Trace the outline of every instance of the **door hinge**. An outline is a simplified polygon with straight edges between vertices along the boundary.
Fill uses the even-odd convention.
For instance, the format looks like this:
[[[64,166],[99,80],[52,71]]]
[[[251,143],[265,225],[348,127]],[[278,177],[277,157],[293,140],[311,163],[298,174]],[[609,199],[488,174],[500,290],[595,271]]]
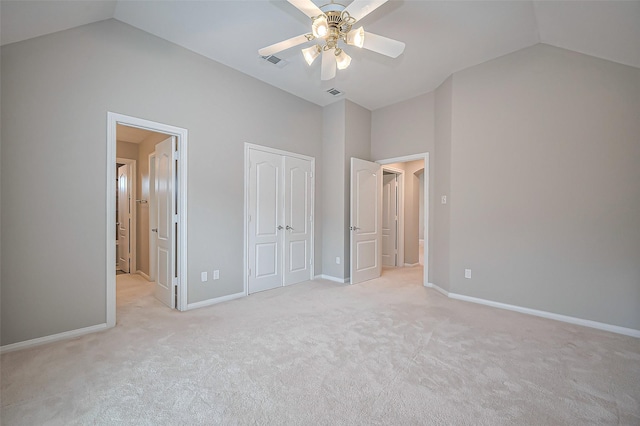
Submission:
[[[250,267],[248,270],[248,276],[251,276],[252,271]]]
[[[179,155],[178,151],[174,151],[173,154],[173,158],[174,160],[178,160],[179,159]]]
[[[309,216],[309,221],[312,222],[313,222],[313,216],[311,216],[313,215]]]
[[[251,222],[252,218],[251,215],[248,215],[248,222]]]
[[[173,219],[173,223],[178,223],[178,215],[174,215]]]
[[[313,172],[311,172],[309,176],[311,178],[313,178]]]

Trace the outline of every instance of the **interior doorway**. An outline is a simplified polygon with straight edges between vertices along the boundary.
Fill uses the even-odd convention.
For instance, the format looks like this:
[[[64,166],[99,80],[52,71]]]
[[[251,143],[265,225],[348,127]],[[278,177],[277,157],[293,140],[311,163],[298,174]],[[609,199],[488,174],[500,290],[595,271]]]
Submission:
[[[429,168],[429,153],[381,160],[375,163],[354,158],[351,159],[351,205],[350,238],[351,251],[350,278],[352,284],[381,276],[383,263],[395,263],[398,266],[420,267],[423,271],[423,285],[428,285]],[[423,229],[424,266],[420,262],[420,223],[424,224]],[[390,247],[394,247],[393,231],[397,233],[395,237],[395,250],[398,255],[402,247],[404,260],[399,262],[399,256],[393,259]],[[403,218],[404,230],[399,230],[400,219],[395,223],[391,220],[394,214]],[[399,169],[401,171],[403,187],[402,191],[397,190]],[[383,227],[386,228],[387,248],[383,247]],[[387,202],[387,211],[386,223],[383,213],[383,201]],[[393,187],[397,189],[394,205]],[[404,244],[399,243],[400,236],[404,236]],[[400,202],[398,193],[402,194],[404,202]],[[387,260],[383,262],[383,254],[386,250]],[[384,168],[388,168],[385,180]],[[420,186],[420,175],[424,176]],[[402,207],[403,213],[398,213]]]
[[[108,153],[107,184],[107,322],[109,326],[115,325],[116,305],[116,269],[154,283],[156,298],[171,308],[185,310],[187,305],[186,292],[186,222],[187,130],[164,124],[108,112],[107,149]],[[129,247],[129,259],[125,256]]]

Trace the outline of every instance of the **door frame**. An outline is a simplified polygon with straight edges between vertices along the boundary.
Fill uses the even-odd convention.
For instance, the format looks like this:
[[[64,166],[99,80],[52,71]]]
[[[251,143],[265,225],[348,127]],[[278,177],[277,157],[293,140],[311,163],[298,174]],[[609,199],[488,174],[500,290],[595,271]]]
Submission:
[[[243,277],[244,295],[248,297],[249,266],[248,262],[249,256],[249,223],[248,218],[249,214],[250,172],[250,161],[249,150],[257,150],[278,155],[287,156],[297,158],[311,162],[312,177],[311,178],[311,213],[312,217],[311,226],[311,234],[310,253],[311,259],[309,280],[313,280],[315,268],[315,225],[316,221],[315,206],[315,180],[316,176],[315,169],[315,158],[308,156],[278,149],[250,143],[245,143],[244,150],[244,222]]]
[[[398,227],[397,234],[398,232],[397,241],[398,246],[397,249],[397,263],[396,267],[404,267],[404,187],[405,171],[401,169],[382,165],[383,173],[386,171],[395,174],[396,173],[398,186]]]
[[[129,188],[131,200],[130,199],[131,217],[131,222],[129,231],[130,245],[132,249],[130,253],[129,269],[129,273],[137,273],[137,242],[136,238],[137,234],[137,191],[136,193],[137,185],[137,161],[135,160],[125,158],[117,157],[115,162],[122,164],[129,165],[132,175],[129,180],[130,184],[130,188]]]
[[[187,276],[187,217],[188,137],[188,130],[186,129],[148,120],[107,111],[107,136],[106,215],[106,307],[106,317],[107,327],[113,327],[116,323],[116,275],[114,266],[115,262],[115,237],[114,233],[115,215],[115,190],[116,139],[117,125],[119,124],[167,134],[177,138],[178,159],[177,184],[179,197],[178,206],[178,232],[177,245],[178,281],[177,285],[178,297],[177,309],[183,311],[187,309],[187,291],[188,287]]]
[[[429,152],[426,152],[417,154],[385,159],[375,161],[383,166],[386,165],[396,163],[402,163],[417,160],[424,160],[424,212],[424,222],[425,226],[424,235],[424,254],[423,285],[428,287],[429,281],[429,210],[429,191],[430,187],[429,162]]]

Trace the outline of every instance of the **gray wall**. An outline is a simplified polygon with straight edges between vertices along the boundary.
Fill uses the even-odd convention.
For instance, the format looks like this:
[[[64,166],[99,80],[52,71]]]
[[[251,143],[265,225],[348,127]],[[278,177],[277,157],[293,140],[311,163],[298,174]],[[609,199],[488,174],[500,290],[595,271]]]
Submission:
[[[245,141],[316,157],[316,177],[322,176],[322,134],[308,130],[323,127],[321,108],[203,57],[114,20],[109,20],[1,47],[2,164],[2,276],[1,301],[2,345],[105,323],[106,253],[106,118],[108,110],[189,129],[188,228],[188,274],[190,303],[239,292],[243,290],[243,153]],[[316,253],[322,248],[320,203],[316,203]],[[220,280],[200,283],[200,272],[220,269]]]
[[[640,69],[635,68],[540,44],[454,74],[452,100],[450,286],[452,292],[636,329],[640,329]],[[473,279],[464,280],[463,268],[471,268]]]
[[[343,264],[345,260],[344,235],[344,215],[345,207],[343,193],[345,185],[344,167],[345,159],[345,101],[340,101],[325,107],[323,111],[322,154],[322,160],[325,167],[322,182],[324,189],[322,193],[323,221],[322,273],[329,276],[342,279],[346,277]],[[341,265],[335,262],[336,257],[340,257]]]
[[[434,188],[435,177],[434,170],[434,149],[435,143],[434,130],[435,93],[428,93],[372,112],[371,159],[375,161],[428,152],[430,153],[429,183],[429,217],[434,218],[435,193]],[[428,263],[430,279],[434,267],[433,256],[434,249],[433,239],[429,237],[428,258],[424,260]],[[434,221],[430,220],[428,226],[429,236],[435,232]]]
[[[435,181],[432,186],[434,190],[431,198],[434,202],[431,210],[433,214],[433,232],[430,232],[430,257],[433,261],[433,268],[430,268],[430,282],[449,292],[450,248],[450,213],[449,206],[456,200],[450,197],[451,142],[452,93],[453,83],[453,77],[449,77],[435,92],[435,153],[433,162],[434,168]],[[447,196],[447,204],[441,204],[442,196]]]

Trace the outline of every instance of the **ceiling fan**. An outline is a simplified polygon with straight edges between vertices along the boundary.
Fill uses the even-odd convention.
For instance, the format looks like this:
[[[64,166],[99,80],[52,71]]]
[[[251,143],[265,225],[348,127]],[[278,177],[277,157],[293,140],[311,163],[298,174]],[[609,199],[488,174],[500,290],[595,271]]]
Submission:
[[[364,31],[363,27],[353,28],[364,17],[389,0],[355,0],[346,7],[331,0],[331,3],[318,7],[310,0],[286,0],[311,19],[311,33],[303,34],[263,48],[258,51],[261,56],[266,57],[313,40],[318,43],[301,50],[307,63],[311,65],[318,56],[322,55],[321,80],[332,80],[336,74],[336,68],[341,70],[348,68],[352,58],[341,48],[344,44],[370,50],[396,59],[404,51],[405,43],[385,37]]]

